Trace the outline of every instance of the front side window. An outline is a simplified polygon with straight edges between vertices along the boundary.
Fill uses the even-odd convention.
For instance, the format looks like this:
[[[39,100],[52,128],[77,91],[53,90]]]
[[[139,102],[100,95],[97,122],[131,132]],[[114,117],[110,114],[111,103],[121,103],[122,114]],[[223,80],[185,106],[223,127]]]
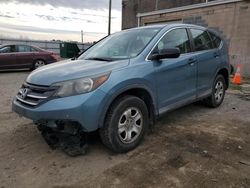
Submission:
[[[0,53],[12,53],[16,51],[15,48],[15,46],[13,45],[9,45],[11,46],[5,46],[1,48],[0,49]]]
[[[161,29],[159,28],[149,28],[145,29],[135,29],[117,33],[110,36],[102,40],[82,54],[78,59],[95,60],[104,60],[110,61],[122,59],[126,59],[135,57],[140,54],[143,50],[157,33]]]
[[[195,51],[199,51],[213,49],[213,45],[207,32],[208,31],[205,31],[197,29],[190,29],[191,32],[193,37],[195,47]]]
[[[30,52],[31,50],[30,46],[19,45],[17,48],[18,50],[18,52]]]
[[[159,51],[166,49],[173,48],[179,48],[181,53],[182,54],[191,52],[190,42],[188,36],[186,29],[176,29],[167,33],[160,41],[156,47],[156,48],[154,51],[154,52]]]
[[[0,49],[0,53],[10,53],[11,51],[11,50],[10,46],[6,46],[1,48]]]

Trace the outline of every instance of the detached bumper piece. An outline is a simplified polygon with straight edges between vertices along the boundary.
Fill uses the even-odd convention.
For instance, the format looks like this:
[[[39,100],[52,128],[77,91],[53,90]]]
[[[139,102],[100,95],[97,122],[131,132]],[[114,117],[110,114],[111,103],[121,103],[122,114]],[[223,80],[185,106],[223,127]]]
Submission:
[[[38,128],[47,144],[49,145],[51,149],[60,149],[68,155],[72,157],[75,157],[81,155],[85,155],[87,152],[88,147],[87,140],[87,134],[83,132],[80,130],[80,126],[77,122],[63,121],[57,121],[53,123],[46,121],[41,121],[36,123],[38,127]]]

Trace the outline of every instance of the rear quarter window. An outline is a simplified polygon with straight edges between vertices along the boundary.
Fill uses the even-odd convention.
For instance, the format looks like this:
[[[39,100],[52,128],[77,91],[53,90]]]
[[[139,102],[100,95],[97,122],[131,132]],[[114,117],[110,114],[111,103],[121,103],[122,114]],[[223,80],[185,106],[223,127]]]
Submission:
[[[34,48],[35,47],[30,47],[31,51],[34,52],[38,52],[38,49]]]
[[[213,43],[214,47],[215,48],[219,48],[222,42],[222,39],[218,36],[211,32],[209,32],[209,34]]]

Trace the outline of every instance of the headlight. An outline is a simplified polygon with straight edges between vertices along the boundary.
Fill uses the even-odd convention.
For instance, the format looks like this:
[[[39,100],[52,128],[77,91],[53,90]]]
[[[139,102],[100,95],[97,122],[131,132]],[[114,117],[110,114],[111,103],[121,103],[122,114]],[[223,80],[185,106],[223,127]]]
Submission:
[[[104,83],[108,78],[110,74],[111,73],[92,78],[82,78],[74,80],[67,81],[53,84],[52,86],[59,87],[58,91],[56,92],[54,96],[61,97],[65,97],[69,96],[82,94],[90,92],[94,90]]]

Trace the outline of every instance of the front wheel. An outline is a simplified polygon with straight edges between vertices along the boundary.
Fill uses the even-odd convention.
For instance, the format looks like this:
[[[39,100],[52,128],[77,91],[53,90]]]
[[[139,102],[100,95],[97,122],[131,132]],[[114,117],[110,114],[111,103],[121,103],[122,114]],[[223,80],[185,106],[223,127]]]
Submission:
[[[212,90],[212,95],[209,97],[203,100],[203,102],[206,106],[210,107],[215,108],[219,106],[220,106],[224,99],[226,87],[226,85],[224,77],[222,75],[218,75],[215,80]]]
[[[100,135],[103,143],[109,148],[115,152],[119,153],[123,153],[133,149],[140,143],[143,138],[149,123],[148,110],[146,105],[143,100],[137,97],[127,95],[129,96],[124,96],[115,101],[108,112],[103,128],[100,129]]]

